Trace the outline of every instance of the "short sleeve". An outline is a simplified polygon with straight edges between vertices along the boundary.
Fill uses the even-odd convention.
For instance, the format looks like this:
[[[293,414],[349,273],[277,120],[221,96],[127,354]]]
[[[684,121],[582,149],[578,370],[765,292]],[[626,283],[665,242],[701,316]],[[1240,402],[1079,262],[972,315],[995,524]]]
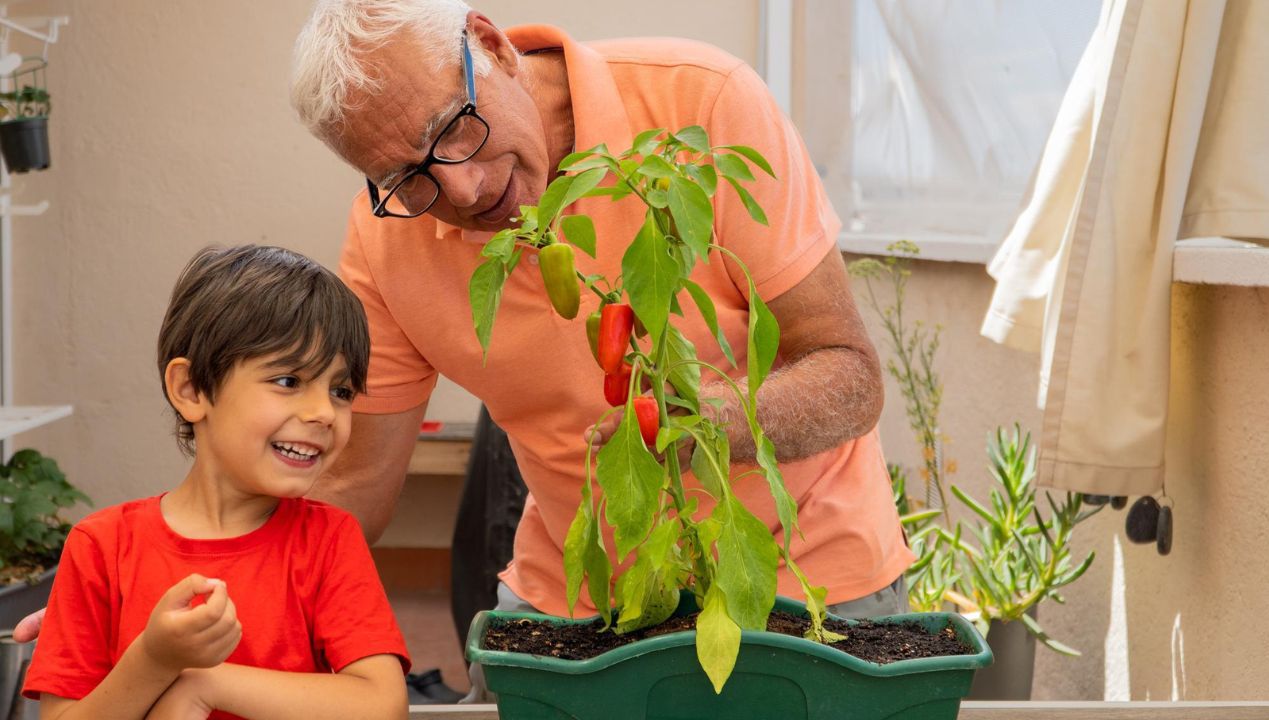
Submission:
[[[350,215],[346,239],[341,256],[339,273],[344,282],[360,299],[367,316],[371,339],[371,351],[366,392],[356,398],[353,408],[356,413],[385,414],[407,411],[427,401],[437,382],[437,373],[420,353],[397,322],[376,281],[370,249],[365,247],[358,225],[360,215],[370,216],[364,192],[355,199]]]
[[[715,201],[715,233],[721,244],[742,258],[752,274],[760,295],[768,301],[800,283],[835,246],[841,223],[831,205],[799,133],[774,100],[761,78],[747,65],[741,63],[727,75],[710,114],[709,131],[711,145],[746,145],[760,152],[773,168],[776,179],[750,164],[756,181],[742,183],[764,211],[769,224],[765,226],[753,219],[735,191],[721,179]],[[728,271],[741,293],[748,294],[744,274],[729,261]]]
[[[335,525],[325,557],[322,580],[315,605],[313,628],[313,644],[335,672],[362,658],[383,654],[395,655],[401,662],[404,672],[408,672],[411,662],[403,639],[360,527],[351,515],[342,512],[343,519]]]
[[[68,535],[55,577],[46,613],[22,691],[25,698],[36,700],[44,693],[77,700],[89,694],[109,673],[113,665],[110,654],[110,636],[115,623],[111,617],[111,596],[108,569],[104,555],[91,535],[75,527]]]

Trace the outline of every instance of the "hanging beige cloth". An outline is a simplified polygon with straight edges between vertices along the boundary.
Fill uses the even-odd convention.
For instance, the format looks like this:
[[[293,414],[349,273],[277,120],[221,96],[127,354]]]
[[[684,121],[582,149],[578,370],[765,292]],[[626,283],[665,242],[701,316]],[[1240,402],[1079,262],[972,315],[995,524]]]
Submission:
[[[1106,0],[1096,31],[1074,75],[1042,157],[1026,205],[989,266],[997,286],[981,332],[996,342],[1042,354],[1039,405],[1045,409],[1039,468],[1041,484],[1091,493],[1134,496],[1153,493],[1162,485],[1169,378],[1170,301],[1173,247],[1178,237],[1225,236],[1259,239],[1269,237],[1269,42],[1269,0]]]

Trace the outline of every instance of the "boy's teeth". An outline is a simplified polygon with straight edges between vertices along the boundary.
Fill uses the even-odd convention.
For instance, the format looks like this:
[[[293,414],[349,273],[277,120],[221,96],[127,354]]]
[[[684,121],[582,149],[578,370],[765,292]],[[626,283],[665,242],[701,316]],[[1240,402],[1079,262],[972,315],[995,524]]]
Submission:
[[[301,460],[310,459],[320,453],[316,450],[311,448],[299,446],[285,442],[274,443],[274,447],[290,457]]]

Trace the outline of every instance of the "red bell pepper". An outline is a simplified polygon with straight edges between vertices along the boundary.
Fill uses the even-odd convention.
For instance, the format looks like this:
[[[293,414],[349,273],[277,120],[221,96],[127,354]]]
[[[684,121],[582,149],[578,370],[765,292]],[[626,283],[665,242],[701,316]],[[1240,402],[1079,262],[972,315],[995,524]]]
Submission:
[[[609,373],[605,375],[604,384],[604,395],[609,404],[614,407],[625,405],[631,383],[632,367],[630,363],[623,362],[617,373]]]
[[[634,399],[633,404],[641,435],[645,444],[654,449],[660,424],[659,410],[655,398],[643,396]]]
[[[628,349],[634,322],[634,314],[632,308],[625,304],[613,304],[603,307],[599,328],[597,361],[606,374],[614,374],[619,371]]]

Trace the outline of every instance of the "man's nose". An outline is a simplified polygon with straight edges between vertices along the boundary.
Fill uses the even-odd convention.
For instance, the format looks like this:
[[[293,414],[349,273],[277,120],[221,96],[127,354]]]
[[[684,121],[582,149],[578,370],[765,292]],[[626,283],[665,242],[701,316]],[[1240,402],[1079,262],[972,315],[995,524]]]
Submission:
[[[446,198],[451,206],[455,208],[468,208],[475,204],[479,198],[478,190],[483,179],[483,174],[477,164],[471,161],[456,164],[442,165],[433,165],[431,172],[439,183],[441,192]]]

